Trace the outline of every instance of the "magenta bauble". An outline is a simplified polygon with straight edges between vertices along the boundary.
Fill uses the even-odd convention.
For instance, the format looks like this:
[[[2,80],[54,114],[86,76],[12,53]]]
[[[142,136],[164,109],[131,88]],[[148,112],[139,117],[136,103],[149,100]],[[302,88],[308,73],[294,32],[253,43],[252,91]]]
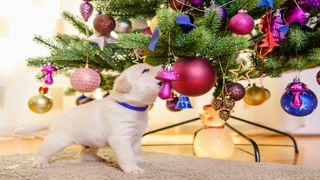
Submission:
[[[304,8],[300,6],[300,8],[296,6],[292,6],[294,7],[288,7],[290,8],[286,10],[284,14],[284,19],[285,23],[294,23],[296,22],[300,24],[305,24],[307,21],[310,15]]]
[[[320,0],[300,0],[300,2],[306,5],[311,8],[320,8]]]
[[[234,33],[234,34],[241,35],[245,35],[250,34],[254,27],[254,19],[245,12],[247,11],[240,10],[237,14],[230,19],[229,26],[230,31]]]
[[[91,5],[88,1],[90,0],[84,0],[84,1],[80,6],[80,13],[84,20],[87,21],[88,21],[88,20],[92,14],[93,12],[93,8],[92,3]]]
[[[91,92],[98,88],[100,84],[101,81],[100,76],[97,72],[89,68],[79,68],[73,73],[70,79],[71,84],[73,88],[80,92]]]
[[[205,59],[194,57],[185,57],[187,58],[182,58],[177,61],[173,66],[173,70],[179,75],[179,80],[171,82],[171,84],[174,90],[179,93],[183,95],[190,96],[198,96],[202,95],[206,93],[215,85],[216,79],[216,73],[211,63]]]

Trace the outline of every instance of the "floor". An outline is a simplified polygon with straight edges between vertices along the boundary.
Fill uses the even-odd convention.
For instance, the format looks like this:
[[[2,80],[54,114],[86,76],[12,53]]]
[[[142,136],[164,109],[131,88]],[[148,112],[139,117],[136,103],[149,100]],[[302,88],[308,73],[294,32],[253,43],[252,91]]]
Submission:
[[[320,136],[306,136],[304,137],[296,137],[299,147],[299,156],[295,155],[293,147],[288,146],[284,147],[276,146],[260,146],[261,161],[264,162],[300,165],[307,167],[320,168],[320,158],[319,154],[320,142]],[[163,135],[151,135],[143,139],[143,144],[142,150],[146,151],[168,153],[172,154],[194,156],[192,145],[190,143],[193,137],[189,134],[171,135]],[[16,154],[33,153],[43,141],[41,138],[27,137],[21,138],[12,137],[8,138],[0,138],[0,155],[9,155]],[[229,159],[233,160],[250,161],[254,161],[254,157],[248,153],[252,153],[252,146],[246,145],[247,143],[240,137],[233,135],[233,141],[240,145],[236,145],[236,150],[234,155]],[[265,144],[290,145],[291,141],[286,137],[271,135],[265,136],[260,135],[251,137],[256,140],[258,144]],[[178,143],[183,145],[174,145],[174,143]],[[76,145],[74,148],[78,148]]]

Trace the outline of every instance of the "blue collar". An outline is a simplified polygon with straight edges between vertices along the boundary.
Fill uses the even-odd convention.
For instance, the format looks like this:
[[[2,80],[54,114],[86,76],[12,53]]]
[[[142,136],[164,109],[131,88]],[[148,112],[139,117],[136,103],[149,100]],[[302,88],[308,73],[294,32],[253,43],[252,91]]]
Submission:
[[[135,106],[122,102],[116,101],[115,99],[115,103],[116,102],[120,105],[126,108],[131,110],[138,111],[142,112],[147,110],[149,106],[139,107]]]

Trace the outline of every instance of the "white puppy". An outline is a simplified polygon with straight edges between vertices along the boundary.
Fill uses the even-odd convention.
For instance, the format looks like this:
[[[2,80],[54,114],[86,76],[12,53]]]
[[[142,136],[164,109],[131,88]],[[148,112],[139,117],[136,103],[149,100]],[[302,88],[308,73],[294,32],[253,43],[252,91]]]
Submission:
[[[103,147],[110,146],[114,152],[117,161],[122,170],[127,173],[143,173],[144,171],[140,169],[137,163],[143,161],[139,155],[142,133],[146,130],[148,123],[147,107],[154,102],[157,97],[161,84],[155,77],[161,69],[160,67],[153,67],[147,64],[138,64],[127,69],[115,80],[114,87],[110,95],[106,98],[88,103],[75,108],[63,114],[60,118],[55,120],[50,123],[41,123],[36,126],[21,128],[16,131],[16,134],[26,134],[50,127],[49,134],[40,148],[35,154],[34,167],[44,168],[48,166],[48,162],[52,156],[64,148],[72,144],[79,144],[85,147],[81,153],[81,159],[91,161],[100,161],[101,159],[97,154],[98,148]]]

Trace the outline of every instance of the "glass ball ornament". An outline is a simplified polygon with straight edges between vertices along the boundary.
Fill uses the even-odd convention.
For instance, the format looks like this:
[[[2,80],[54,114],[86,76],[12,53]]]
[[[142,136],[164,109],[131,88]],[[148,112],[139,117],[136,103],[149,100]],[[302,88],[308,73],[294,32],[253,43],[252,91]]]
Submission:
[[[103,15],[98,15],[94,20],[93,25],[95,30],[101,35],[105,36],[109,36],[110,32],[114,30],[116,26],[116,22],[112,16],[107,14],[101,14]]]
[[[297,108],[293,107],[291,101],[294,95],[291,91],[287,91],[282,95],[281,100],[281,106],[285,112],[286,112],[291,115],[296,116],[306,116],[310,114],[317,108],[318,102],[317,97],[312,90],[308,90],[300,94],[300,96],[302,101],[302,106]]]
[[[36,95],[32,97],[31,97],[28,103],[28,106],[31,111],[35,113],[42,114],[49,112],[52,108],[53,106],[53,102],[51,97],[45,94],[38,94],[40,95]]]
[[[100,76],[97,72],[92,69],[88,68],[79,68],[73,73],[70,79],[71,84],[73,88],[80,92],[91,92],[98,88],[101,82],[101,80]]]
[[[246,35],[251,33],[251,32],[254,28],[254,20],[251,16],[247,14],[247,11],[243,10],[238,11],[238,14],[237,14],[230,19],[229,23],[229,27],[230,31],[234,33],[234,34],[241,35]]]
[[[266,101],[268,97],[268,95],[264,89],[264,88],[259,87],[254,83],[252,86],[247,88],[246,90],[246,94],[244,98],[243,98],[245,103],[247,103],[249,105],[256,106],[260,105]]]
[[[184,58],[180,58],[173,66],[173,71],[177,73],[179,77],[179,80],[171,82],[172,88],[177,92],[183,95],[194,97],[192,96],[199,96],[204,94],[208,92],[215,85],[216,81],[216,72],[212,65],[208,60],[197,57],[186,57]]]
[[[194,140],[194,143],[193,148],[196,155],[196,156],[201,157],[207,158],[226,159],[232,156],[234,153],[235,146],[233,141],[231,137],[227,131],[222,127],[216,127],[214,128],[207,128],[202,130],[198,132]]]
[[[244,87],[239,83],[233,82],[231,82],[226,85],[226,89],[228,96],[230,96],[234,101],[238,101],[242,99],[245,95],[246,91]]]

